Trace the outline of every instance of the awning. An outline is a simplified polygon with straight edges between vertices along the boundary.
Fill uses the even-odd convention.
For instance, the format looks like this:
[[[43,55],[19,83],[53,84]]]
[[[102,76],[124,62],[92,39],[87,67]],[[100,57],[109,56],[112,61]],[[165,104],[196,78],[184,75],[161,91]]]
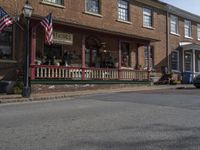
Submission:
[[[184,50],[190,50],[195,49],[196,50],[200,50],[200,45],[198,44],[187,44],[189,45],[184,45],[180,47]]]

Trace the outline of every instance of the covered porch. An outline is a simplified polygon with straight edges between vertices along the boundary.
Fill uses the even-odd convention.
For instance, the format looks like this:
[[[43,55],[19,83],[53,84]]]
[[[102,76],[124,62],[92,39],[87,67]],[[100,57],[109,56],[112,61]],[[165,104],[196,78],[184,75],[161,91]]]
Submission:
[[[187,83],[191,83],[194,77],[198,75],[199,73],[200,75],[200,45],[196,44],[190,44],[182,46],[182,68],[183,78],[183,82]]]
[[[98,31],[88,30],[81,28],[74,27],[70,27],[57,24],[59,25],[55,25],[54,36],[54,44],[50,46],[46,45],[43,40],[44,38],[44,34],[40,34],[43,32],[40,27],[36,28],[32,28],[31,41],[31,51],[30,78],[33,80],[41,79],[48,80],[53,79],[76,80],[124,80],[128,81],[135,80],[140,81],[149,80],[151,72],[150,57],[150,43],[158,40],[152,39],[130,35],[123,35],[120,33],[114,33],[103,31],[102,32]],[[148,50],[147,55],[148,60],[143,60],[149,62],[143,68],[139,61],[139,48],[146,47]]]

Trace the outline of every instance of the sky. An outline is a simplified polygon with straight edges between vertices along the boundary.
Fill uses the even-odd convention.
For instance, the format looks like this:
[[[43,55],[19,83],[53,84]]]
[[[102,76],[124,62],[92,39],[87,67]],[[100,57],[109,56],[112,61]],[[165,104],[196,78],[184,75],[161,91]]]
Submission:
[[[200,16],[200,0],[160,0],[162,1],[177,7],[190,12],[199,16]]]

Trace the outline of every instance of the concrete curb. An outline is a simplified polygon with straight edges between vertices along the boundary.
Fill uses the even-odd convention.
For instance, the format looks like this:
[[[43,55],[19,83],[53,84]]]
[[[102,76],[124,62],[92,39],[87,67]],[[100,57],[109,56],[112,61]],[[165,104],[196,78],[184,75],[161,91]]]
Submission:
[[[1,104],[6,103],[13,103],[22,102],[39,101],[52,100],[69,98],[72,97],[88,95],[94,94],[109,93],[125,92],[149,90],[169,89],[184,88],[190,88],[193,86],[183,85],[161,85],[157,86],[153,85],[154,86],[141,86],[129,87],[125,87],[110,89],[106,89],[88,90],[79,90],[71,92],[60,92],[48,93],[32,94],[30,98],[24,98],[20,96],[22,95],[0,95],[0,102]]]

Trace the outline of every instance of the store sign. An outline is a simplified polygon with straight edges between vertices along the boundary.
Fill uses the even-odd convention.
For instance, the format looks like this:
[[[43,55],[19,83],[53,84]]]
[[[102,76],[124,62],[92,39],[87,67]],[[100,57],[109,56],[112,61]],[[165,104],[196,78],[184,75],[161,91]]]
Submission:
[[[68,45],[72,45],[73,43],[73,34],[69,33],[59,32],[53,32],[53,42],[55,43]]]

